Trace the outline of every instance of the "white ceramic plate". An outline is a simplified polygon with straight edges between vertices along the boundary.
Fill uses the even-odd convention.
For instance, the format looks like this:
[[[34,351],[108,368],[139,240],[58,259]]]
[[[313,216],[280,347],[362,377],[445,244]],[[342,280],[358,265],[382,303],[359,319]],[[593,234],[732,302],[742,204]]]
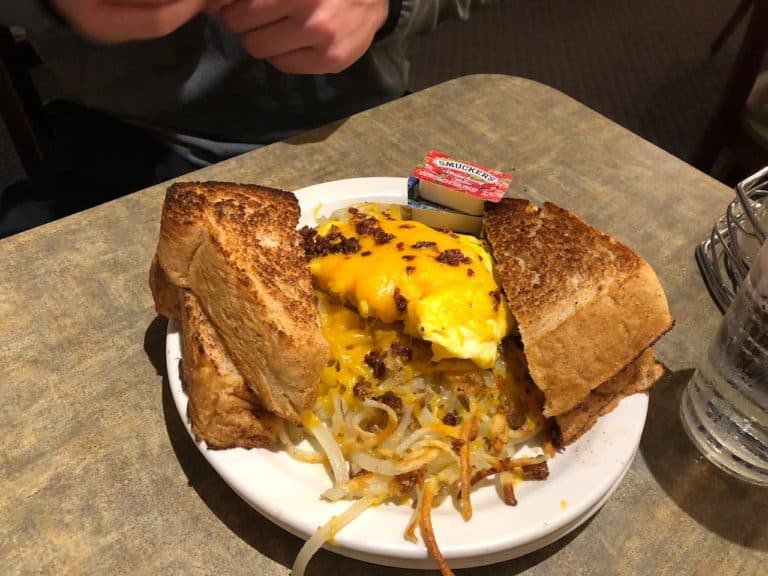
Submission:
[[[483,486],[472,493],[473,519],[465,523],[451,501],[446,501],[433,512],[433,524],[439,546],[451,568],[463,568],[491,564],[520,556],[552,543],[583,523],[597,511],[617,487],[634,458],[645,422],[648,402],[646,394],[638,394],[623,400],[615,410],[603,418],[585,435],[550,462],[550,477],[545,481],[524,482],[515,490],[519,505],[510,507],[503,504],[494,486]],[[244,500],[269,519],[304,540],[332,516],[349,506],[348,502],[332,503],[322,500],[319,495],[332,484],[323,466],[297,462],[281,451],[235,449],[210,451],[203,442],[197,442],[199,450],[221,476]],[[340,532],[327,550],[365,561],[395,567],[425,569],[436,568],[422,543],[412,544],[402,536],[412,511],[407,506],[387,504],[366,511]],[[297,191],[302,209],[301,225],[314,223],[317,219],[353,202],[367,201],[404,202],[406,197],[406,180],[402,178],[359,178],[319,184]],[[178,364],[181,354],[178,323],[170,322],[166,344],[167,367],[172,394],[178,410],[190,434],[194,439],[187,414],[187,399],[179,379]]]

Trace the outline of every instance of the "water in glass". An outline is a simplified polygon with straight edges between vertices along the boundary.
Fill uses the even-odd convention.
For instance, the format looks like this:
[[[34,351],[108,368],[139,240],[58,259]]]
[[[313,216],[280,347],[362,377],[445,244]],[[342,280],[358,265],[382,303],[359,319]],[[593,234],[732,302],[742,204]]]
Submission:
[[[754,260],[750,272],[741,284],[737,294],[683,394],[681,413],[684,425],[690,437],[706,457],[721,469],[752,483],[768,485],[768,242]]]

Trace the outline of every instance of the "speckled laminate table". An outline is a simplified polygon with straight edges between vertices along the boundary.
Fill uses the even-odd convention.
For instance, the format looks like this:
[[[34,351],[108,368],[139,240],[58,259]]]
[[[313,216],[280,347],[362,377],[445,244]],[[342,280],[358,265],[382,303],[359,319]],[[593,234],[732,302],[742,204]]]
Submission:
[[[93,574],[285,574],[302,543],[253,511],[216,475],[191,442],[171,401],[164,366],[165,322],[156,317],[146,279],[157,236],[164,186],[158,186],[0,242],[0,573]],[[720,317],[703,286],[692,251],[731,198],[731,190],[553,89],[520,78],[476,75],[449,82],[301,137],[247,154],[193,174],[192,178],[256,182],[292,190],[316,182],[356,176],[406,175],[426,150],[433,148],[490,166],[515,170],[514,192],[538,201],[549,199],[568,208],[637,249],[655,267],[667,291],[677,325],[656,348],[670,372],[651,394],[647,424],[637,457],[616,493],[590,522],[554,544],[522,558],[483,568],[460,570],[459,574],[656,574],[763,573],[768,563],[768,491],[734,481],[709,465],[689,443],[676,416],[682,387],[690,376],[697,348]],[[309,574],[393,576],[420,572],[378,567],[322,552],[311,563]]]

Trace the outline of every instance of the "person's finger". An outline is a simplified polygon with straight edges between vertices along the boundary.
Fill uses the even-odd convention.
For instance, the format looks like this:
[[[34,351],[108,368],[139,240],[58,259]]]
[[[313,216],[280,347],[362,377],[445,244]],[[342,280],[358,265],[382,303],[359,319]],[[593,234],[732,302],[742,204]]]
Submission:
[[[116,6],[150,5],[159,5],[170,4],[180,1],[178,0],[106,0],[100,3],[103,5]]]
[[[318,37],[318,33],[308,31],[295,21],[290,19],[281,20],[241,34],[241,42],[248,53],[255,58],[262,59],[267,59],[300,49],[329,43],[325,39]]]
[[[227,6],[237,1],[238,0],[207,0],[205,10],[210,14],[216,13],[226,6]]]
[[[90,15],[90,18],[81,23],[74,22],[75,27],[80,25],[84,34],[97,41],[109,43],[155,38],[168,35],[180,27],[204,8],[205,0],[174,0],[173,2],[157,5],[152,5],[145,3],[118,4],[108,5]]]
[[[219,9],[218,15],[225,27],[235,34],[240,34],[281,20],[290,14],[292,3],[286,0],[237,0]]]
[[[266,60],[277,69],[288,74],[328,74],[341,72],[359,57],[351,57],[339,51],[319,51],[312,48],[302,48],[269,58]]]

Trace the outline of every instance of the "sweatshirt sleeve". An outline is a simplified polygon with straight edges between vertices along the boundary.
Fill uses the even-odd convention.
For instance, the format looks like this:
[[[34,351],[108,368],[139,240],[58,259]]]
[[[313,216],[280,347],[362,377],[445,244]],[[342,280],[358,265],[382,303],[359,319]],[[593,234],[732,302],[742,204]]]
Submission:
[[[399,4],[397,13],[398,17],[392,30],[396,32],[401,32],[408,36],[426,33],[434,31],[441,22],[448,19],[468,20],[471,7],[490,4],[493,0],[390,0],[390,13],[393,9],[393,4]]]
[[[399,23],[402,10],[402,0],[388,0],[389,7],[386,21],[376,34],[374,40],[377,41],[385,38],[393,32]]]

